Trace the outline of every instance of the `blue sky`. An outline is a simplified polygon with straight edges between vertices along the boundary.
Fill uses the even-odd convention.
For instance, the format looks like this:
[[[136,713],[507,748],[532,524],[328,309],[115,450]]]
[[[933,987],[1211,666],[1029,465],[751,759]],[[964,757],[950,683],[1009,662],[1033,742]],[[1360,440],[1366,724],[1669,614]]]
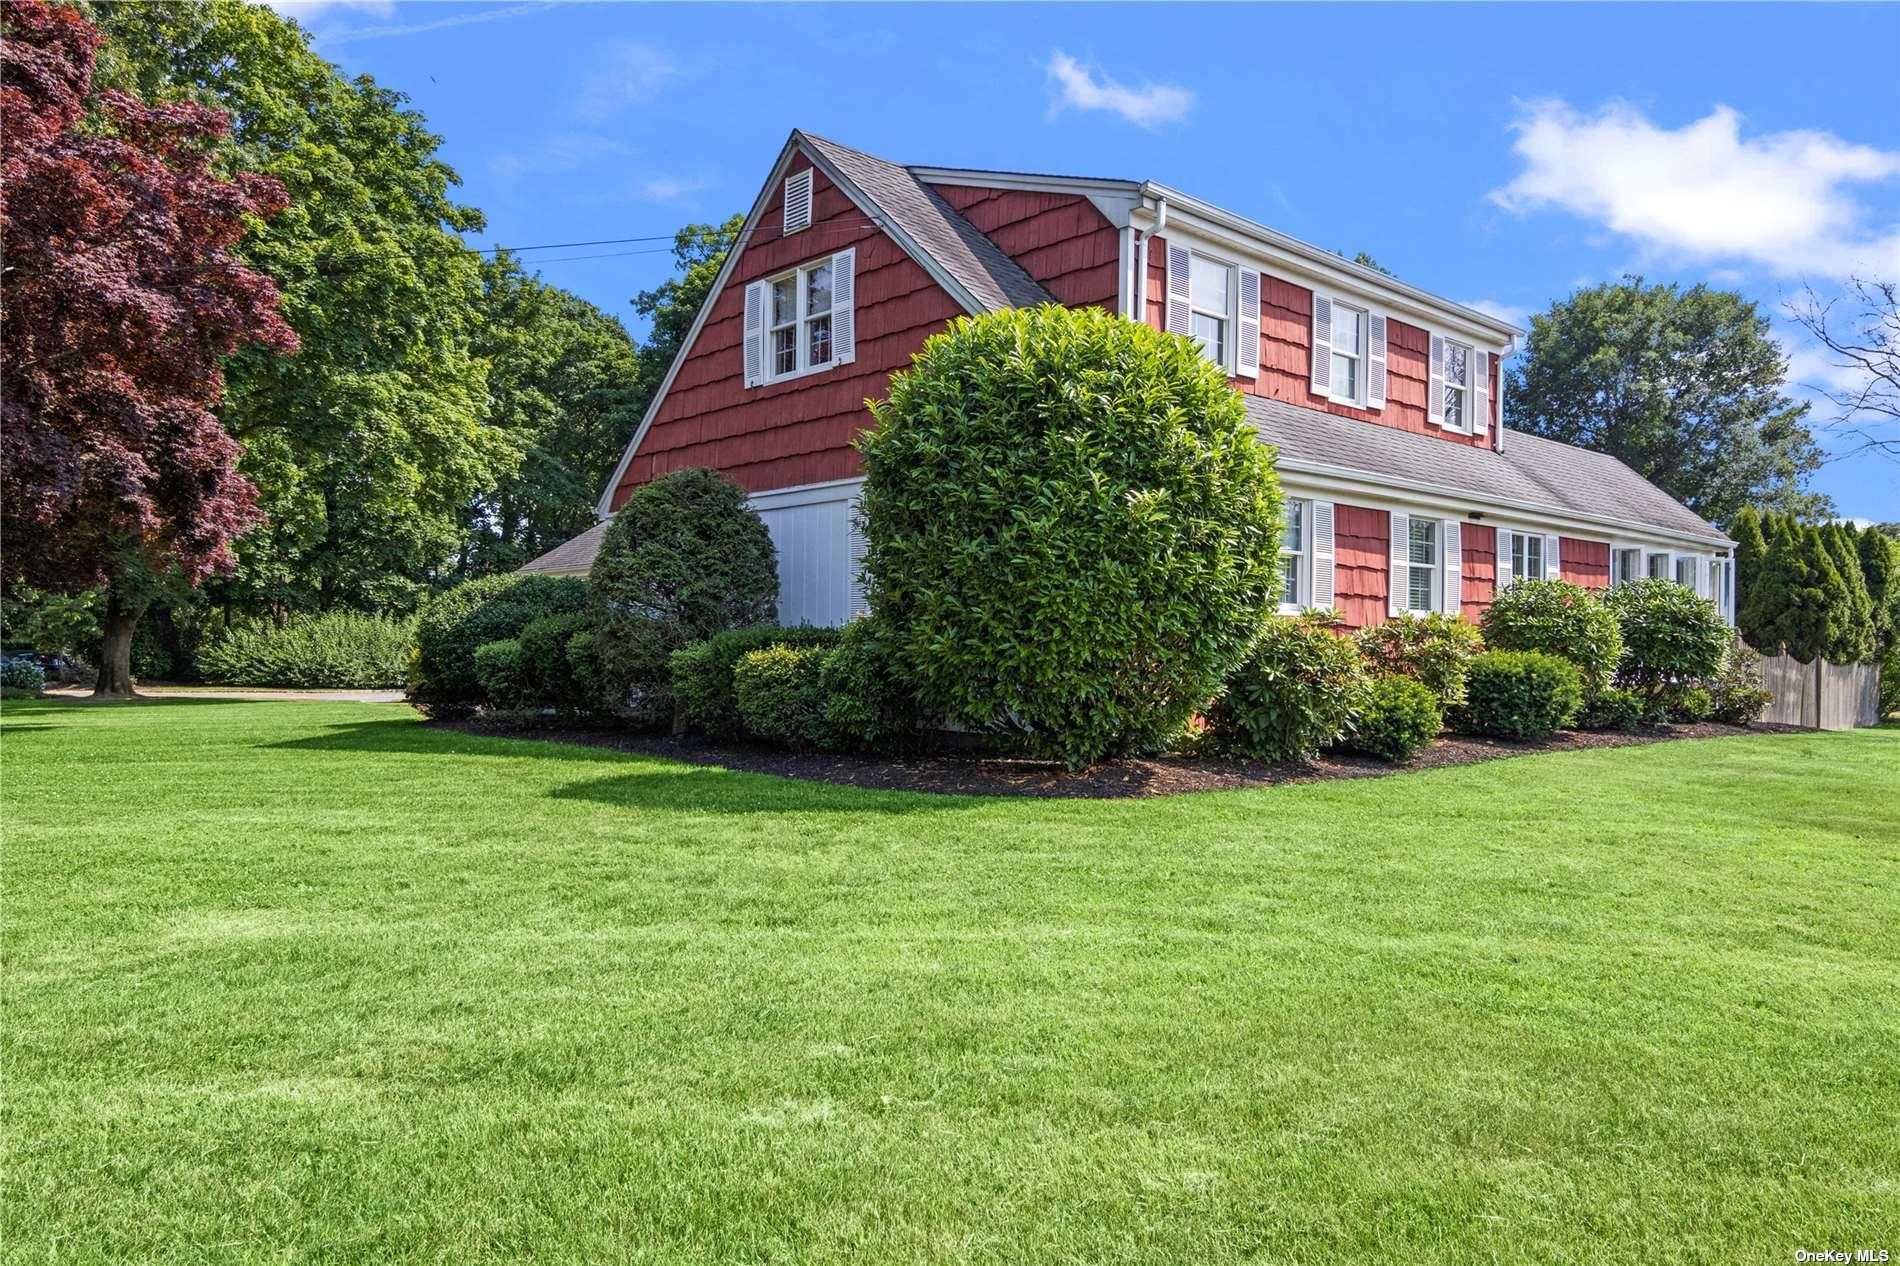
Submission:
[[[278,0],[333,62],[408,94],[445,139],[443,153],[490,224],[478,246],[647,237],[747,208],[790,128],[801,127],[897,161],[1157,179],[1334,250],[1369,252],[1409,282],[1517,319],[1569,291],[1628,273],[1737,288],[1777,316],[1801,383],[1842,381],[1779,314],[1807,283],[1828,291],[1852,271],[1900,279],[1900,87],[1890,51],[1900,45],[1900,7],[1887,5],[1051,6],[723,6]],[[527,252],[547,278],[634,322],[627,300],[668,273],[664,242]],[[1830,437],[1838,456],[1816,480],[1851,515],[1900,520],[1900,462]]]

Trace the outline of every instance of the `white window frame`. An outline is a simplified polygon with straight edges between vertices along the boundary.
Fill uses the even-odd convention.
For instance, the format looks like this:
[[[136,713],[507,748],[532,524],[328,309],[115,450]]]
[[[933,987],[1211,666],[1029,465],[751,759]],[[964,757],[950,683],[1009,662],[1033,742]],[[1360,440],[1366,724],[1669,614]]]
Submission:
[[[1408,524],[1405,584],[1405,600],[1401,609],[1414,614],[1429,614],[1442,608],[1445,537],[1444,530],[1439,520],[1421,515],[1412,515]],[[1415,561],[1411,556],[1411,545],[1420,524],[1429,527],[1432,544],[1430,562]],[[1419,607],[1412,604],[1412,580],[1418,569],[1426,569],[1430,575],[1427,606]]]
[[[1309,510],[1310,502],[1294,499],[1287,503],[1285,526],[1290,527],[1297,515],[1299,528],[1299,549],[1287,550],[1283,530],[1280,554],[1283,569],[1285,559],[1292,557],[1295,561],[1292,590],[1281,594],[1279,608],[1281,614],[1297,614],[1307,609],[1311,602],[1312,586],[1311,576],[1313,564],[1313,517]]]
[[[1644,550],[1639,546],[1617,545],[1613,543],[1611,558],[1611,586],[1618,586],[1640,578],[1646,574],[1644,568]],[[1626,571],[1622,570],[1623,559],[1634,554],[1634,565]]]
[[[1234,374],[1237,352],[1237,323],[1234,310],[1238,295],[1238,267],[1231,262],[1200,251],[1190,251],[1188,296],[1189,336],[1201,349],[1203,355],[1229,373]],[[1199,302],[1194,285],[1194,264],[1197,260],[1223,270],[1227,278],[1227,307],[1224,311],[1205,306]],[[1212,356],[1208,349],[1194,333],[1194,319],[1197,315],[1211,317],[1220,321],[1222,334],[1220,357]]]
[[[802,263],[764,278],[764,311],[761,323],[761,384],[773,384],[828,370],[837,365],[836,318],[837,311],[835,254]],[[821,268],[828,268],[834,283],[830,306],[822,313],[813,314],[808,311],[808,276]],[[789,324],[774,322],[774,293],[777,283],[795,278],[795,313]],[[827,345],[830,353],[828,360],[812,364],[809,359],[810,339],[808,325],[820,317],[829,320]],[[795,359],[794,369],[778,372],[774,335],[787,328],[794,329]]]
[[[1444,429],[1461,434],[1472,434],[1475,418],[1476,396],[1472,381],[1476,368],[1476,354],[1478,350],[1473,344],[1443,335],[1444,356],[1441,385],[1445,395],[1441,402],[1441,417],[1445,419]],[[1465,350],[1466,382],[1457,385],[1451,381],[1449,371],[1454,347]],[[1455,426],[1449,421],[1450,413],[1448,406],[1452,390],[1460,393],[1460,422]]]
[[[1511,551],[1511,574],[1513,580],[1543,580],[1549,578],[1544,548],[1545,542],[1543,534],[1532,532],[1509,532]],[[1534,547],[1537,560],[1536,571],[1533,576],[1527,566]]]
[[[1335,402],[1359,408],[1365,407],[1369,370],[1370,310],[1344,302],[1334,296],[1331,301],[1331,318],[1328,328],[1329,379],[1328,398]],[[1339,328],[1342,315],[1348,316],[1358,323],[1358,351],[1351,355],[1338,351],[1334,335]],[[1351,394],[1341,393],[1335,360],[1343,356],[1354,363],[1354,388]]]
[[[1656,579],[1673,580],[1673,555],[1668,551],[1659,551],[1651,550],[1645,552],[1642,576],[1648,579]],[[1658,573],[1656,565],[1658,559],[1662,560],[1662,571]]]
[[[1699,587],[1700,559],[1693,555],[1677,553],[1672,556],[1670,579],[1694,592],[1700,592]],[[1682,578],[1682,570],[1687,563],[1690,573],[1690,579],[1685,582]]]

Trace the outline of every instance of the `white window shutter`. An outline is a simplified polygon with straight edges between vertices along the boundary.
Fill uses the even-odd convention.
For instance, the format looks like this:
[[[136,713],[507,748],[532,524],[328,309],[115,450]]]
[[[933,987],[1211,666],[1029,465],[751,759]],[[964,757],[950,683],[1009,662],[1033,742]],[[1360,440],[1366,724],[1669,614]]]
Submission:
[[[1166,329],[1168,333],[1186,335],[1191,333],[1190,307],[1191,285],[1191,254],[1185,247],[1170,244],[1168,248]]]
[[[1389,598],[1388,606],[1389,614],[1396,616],[1406,609],[1409,554],[1409,515],[1393,511],[1390,516]]]
[[[1489,381],[1490,353],[1480,350],[1474,350],[1471,363],[1473,408],[1471,433],[1481,439],[1488,435],[1490,413],[1489,404]]]
[[[763,377],[763,323],[767,284],[761,280],[747,285],[744,298],[744,319],[743,332],[745,385],[749,388],[759,384]]]
[[[1496,531],[1497,550],[1495,590],[1501,590],[1513,581],[1513,551],[1515,534],[1501,528]]]
[[[1544,579],[1557,580],[1562,578],[1560,554],[1560,537],[1553,534],[1544,537]]]
[[[783,233],[788,236],[809,227],[812,221],[812,188],[813,172],[811,167],[788,177],[785,181],[783,203],[784,220]]]
[[[848,554],[848,600],[847,621],[863,616],[869,613],[867,590],[862,573],[867,543],[858,506],[853,504],[849,519],[847,546]]]
[[[1253,378],[1258,376],[1260,353],[1260,275],[1258,271],[1243,267],[1238,269],[1238,303],[1236,376]]]
[[[1312,543],[1311,554],[1312,577],[1310,589],[1312,607],[1322,609],[1335,606],[1335,503],[1324,501],[1311,502]]]
[[[845,364],[855,360],[855,248],[840,252],[832,257],[832,340],[834,364]]]
[[[1331,361],[1330,338],[1332,318],[1332,304],[1330,298],[1315,291],[1313,295],[1311,362],[1311,389],[1314,394],[1325,396],[1330,394],[1330,373]]]
[[[1445,341],[1441,335],[1433,334],[1430,339],[1429,350],[1428,395],[1428,420],[1431,424],[1443,427],[1444,423],[1444,377]]]
[[[1442,527],[1441,557],[1443,570],[1442,599],[1442,609],[1445,614],[1459,615],[1462,607],[1462,569],[1461,524],[1456,520],[1444,520]]]
[[[1382,313],[1371,312],[1367,318],[1368,340],[1367,406],[1371,410],[1382,410],[1386,401],[1387,358],[1387,319]]]

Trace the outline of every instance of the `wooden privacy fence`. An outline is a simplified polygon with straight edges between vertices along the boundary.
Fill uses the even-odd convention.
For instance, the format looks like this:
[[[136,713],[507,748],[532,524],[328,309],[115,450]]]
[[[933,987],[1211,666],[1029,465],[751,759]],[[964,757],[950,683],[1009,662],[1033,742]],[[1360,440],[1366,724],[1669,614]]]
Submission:
[[[1785,653],[1760,658],[1764,688],[1775,696],[1762,720],[1831,731],[1879,724],[1879,665],[1871,663],[1837,665],[1820,659],[1806,664]]]

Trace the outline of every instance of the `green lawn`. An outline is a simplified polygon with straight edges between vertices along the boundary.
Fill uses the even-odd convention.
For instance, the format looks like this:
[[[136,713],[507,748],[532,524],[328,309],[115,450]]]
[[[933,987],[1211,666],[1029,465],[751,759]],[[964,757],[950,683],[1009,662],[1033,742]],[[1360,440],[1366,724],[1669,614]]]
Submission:
[[[1004,801],[873,793],[688,767],[585,749],[434,733],[397,706],[200,702],[114,707],[8,703],[4,719],[4,1180],[0,1248],[5,1260],[827,1262],[1624,1261],[1791,1262],[1796,1249],[1900,1245],[1900,731],[1753,737],[1543,756],[1388,778],[1136,802]]]

